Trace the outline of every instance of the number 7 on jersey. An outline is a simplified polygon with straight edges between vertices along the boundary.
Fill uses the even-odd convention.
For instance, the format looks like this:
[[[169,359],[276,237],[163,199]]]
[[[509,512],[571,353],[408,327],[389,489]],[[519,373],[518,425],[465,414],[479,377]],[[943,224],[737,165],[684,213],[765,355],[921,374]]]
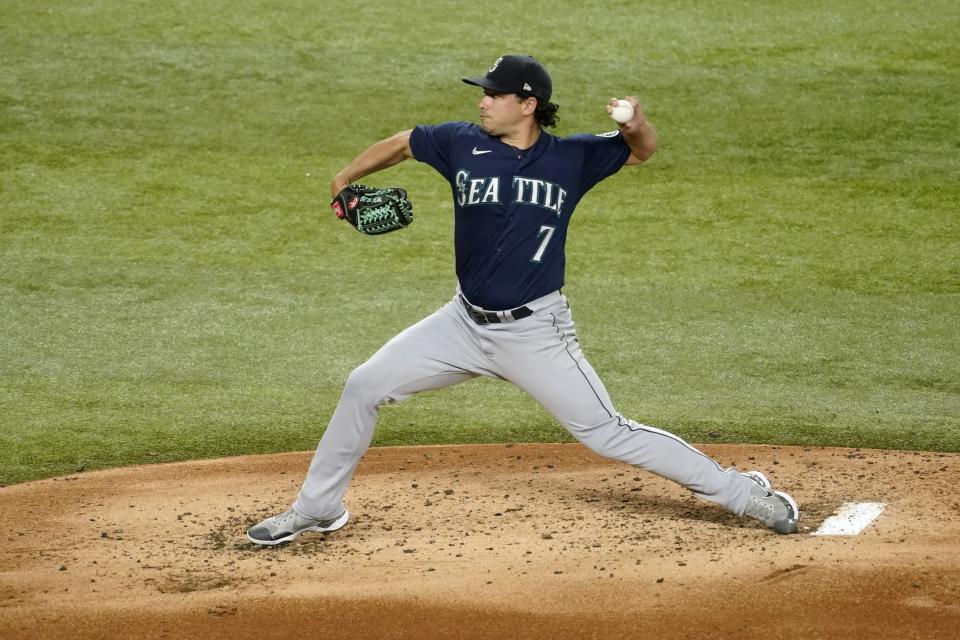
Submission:
[[[538,233],[538,237],[543,236],[543,239],[531,260],[537,263],[541,262],[542,257],[557,227],[546,225],[542,225]]]

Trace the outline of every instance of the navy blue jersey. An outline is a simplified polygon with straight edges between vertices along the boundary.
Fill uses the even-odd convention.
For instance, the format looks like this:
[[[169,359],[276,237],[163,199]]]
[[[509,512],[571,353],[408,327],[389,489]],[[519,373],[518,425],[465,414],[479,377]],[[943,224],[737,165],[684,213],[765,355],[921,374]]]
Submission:
[[[492,310],[511,309],[561,288],[564,283],[565,243],[569,221],[578,202],[589,189],[621,168],[631,152],[619,131],[601,135],[582,134],[561,138],[543,132],[531,149],[518,150],[489,135],[479,125],[462,122],[417,126],[409,139],[414,158],[432,166],[451,183],[454,201],[456,271],[462,293],[475,305]]]

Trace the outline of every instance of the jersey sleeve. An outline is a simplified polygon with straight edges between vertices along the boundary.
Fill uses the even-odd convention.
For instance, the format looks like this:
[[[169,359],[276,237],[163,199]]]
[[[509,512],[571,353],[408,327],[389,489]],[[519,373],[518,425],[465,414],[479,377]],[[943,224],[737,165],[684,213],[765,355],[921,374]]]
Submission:
[[[581,172],[581,186],[584,193],[604,179],[617,172],[624,164],[629,157],[630,150],[620,131],[614,131],[609,133],[596,135],[590,134],[578,134],[568,138],[581,146],[583,151],[583,164]]]
[[[451,143],[453,138],[462,126],[462,123],[451,122],[432,125],[418,125],[412,131],[409,142],[412,153],[414,158],[431,166],[446,178],[450,180],[450,161]]]

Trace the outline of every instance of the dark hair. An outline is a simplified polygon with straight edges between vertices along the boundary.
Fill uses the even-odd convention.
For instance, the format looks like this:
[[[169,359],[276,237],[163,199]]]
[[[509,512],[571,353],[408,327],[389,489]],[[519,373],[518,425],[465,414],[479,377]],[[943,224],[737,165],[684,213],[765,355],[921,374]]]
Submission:
[[[538,123],[544,128],[556,126],[558,119],[557,112],[559,108],[557,104],[547,101],[541,102],[538,98],[538,103],[534,115]]]
[[[556,126],[558,119],[557,112],[560,106],[554,103],[537,98],[537,105],[534,116],[540,126],[546,128]],[[537,97],[530,94],[521,93],[516,95],[519,100],[524,100],[530,97]]]

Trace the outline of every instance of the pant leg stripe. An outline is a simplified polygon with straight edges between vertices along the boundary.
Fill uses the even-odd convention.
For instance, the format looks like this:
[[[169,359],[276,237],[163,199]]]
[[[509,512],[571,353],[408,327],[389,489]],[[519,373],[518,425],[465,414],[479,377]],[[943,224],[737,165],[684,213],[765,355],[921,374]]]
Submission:
[[[612,412],[603,402],[599,394],[588,377],[583,370],[577,358],[570,352],[569,345],[564,334],[557,324],[558,320],[557,316],[551,312],[553,319],[553,326],[564,345],[566,352],[578,369],[599,402],[610,418],[616,417],[620,427],[625,427],[632,432],[642,431],[654,435],[658,435],[669,438],[684,446],[688,449],[712,462],[719,470],[724,471],[720,464],[679,437],[665,431],[639,423],[634,427],[632,422],[620,414]]]
[[[613,418],[615,414],[603,403],[602,399],[590,380],[581,367],[579,362],[575,356],[570,352],[569,343],[565,338],[565,334],[560,329],[558,325],[558,319],[556,315],[552,313],[553,321],[553,326],[557,333],[558,337],[564,345],[564,349],[579,371],[602,407],[607,413],[610,418]],[[616,415],[620,418],[619,414]]]

